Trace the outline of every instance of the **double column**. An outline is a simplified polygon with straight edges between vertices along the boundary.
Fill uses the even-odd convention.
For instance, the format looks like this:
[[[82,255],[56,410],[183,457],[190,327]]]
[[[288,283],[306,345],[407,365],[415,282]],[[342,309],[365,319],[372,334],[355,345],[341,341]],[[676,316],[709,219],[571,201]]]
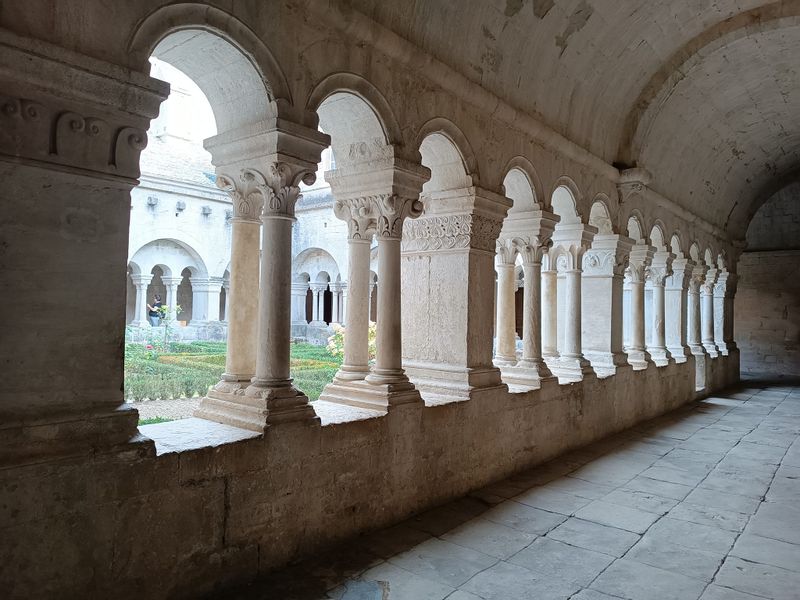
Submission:
[[[381,158],[365,163],[341,163],[335,171],[327,172],[325,176],[333,191],[335,215],[348,223],[348,273],[344,360],[332,383],[327,385],[320,396],[321,400],[381,410],[390,410],[403,404],[422,403],[419,393],[405,374],[402,363],[401,312],[401,240],[405,219],[418,217],[422,212],[419,192],[430,174],[427,169],[394,156],[394,148],[387,147]],[[370,255],[373,236],[378,240],[378,272],[380,277],[375,365],[369,366],[369,345]]]
[[[636,370],[646,368],[651,359],[645,345],[645,280],[650,263],[654,254],[654,248],[643,243],[636,243],[630,252],[628,268],[626,270],[626,282],[630,290],[630,340],[627,349],[628,361]]]
[[[270,425],[294,421],[320,423],[306,396],[292,385],[290,369],[291,299],[291,245],[295,206],[300,196],[299,182],[312,185],[322,149],[329,145],[330,137],[315,130],[292,123],[291,131],[280,129],[279,122],[269,121],[248,126],[245,137],[231,133],[218,135],[205,143],[218,167],[218,184],[232,195],[235,213],[232,246],[230,307],[226,372],[218,385],[202,400],[196,416],[261,432]]]
[[[590,364],[583,355],[582,346],[582,266],[584,255],[591,245],[594,236],[597,232],[597,228],[577,222],[556,225],[552,238],[553,242],[552,252],[558,273],[564,273],[564,302],[560,303],[563,308],[563,339],[559,351],[560,356],[553,373],[565,381],[577,381],[593,373]]]
[[[509,216],[505,220],[498,247],[508,244],[503,238],[511,238],[514,250],[522,258],[523,278],[523,334],[521,359],[513,366],[503,367],[503,377],[506,382],[515,384],[536,386],[547,380],[555,380],[549,368],[544,362],[542,349],[543,331],[542,324],[542,264],[548,248],[551,244],[551,236],[560,217],[538,209],[520,214]],[[512,318],[510,331],[514,334],[514,322]],[[501,320],[498,314],[498,327]]]
[[[647,348],[653,362],[658,366],[666,366],[671,358],[666,346],[665,313],[665,287],[666,279],[671,273],[672,254],[666,251],[659,251],[654,253],[651,263],[646,272],[646,277],[652,288],[652,323],[651,342]]]
[[[666,278],[665,293],[665,314],[666,346],[672,358],[678,363],[686,362],[689,351],[687,345],[689,309],[688,302],[688,291],[694,265],[694,262],[679,255],[672,261],[671,274]]]
[[[728,356],[736,347],[733,337],[733,300],[736,288],[736,275],[724,268],[719,271],[713,291],[714,317],[714,337],[716,345],[723,356]]]
[[[708,267],[701,262],[694,265],[691,270],[691,276],[689,280],[687,295],[687,341],[691,353],[695,356],[704,356],[705,350],[702,341],[702,318],[701,295],[701,288],[705,281]]]
[[[312,320],[310,325],[323,327],[327,324],[324,319],[324,294],[328,287],[328,283],[311,283],[310,286],[312,293]]]
[[[715,332],[714,289],[719,271],[711,266],[706,273],[706,277],[700,288],[701,306],[701,322],[702,344],[710,358],[717,358],[720,354],[715,342]]]
[[[498,240],[495,264],[497,275],[496,339],[496,350],[493,363],[502,367],[517,364],[516,347],[515,304],[516,278],[515,273],[516,246],[511,238]]]
[[[178,287],[184,278],[181,276],[162,276],[162,282],[166,288],[166,305],[168,309],[170,317],[174,321],[178,320],[180,316],[188,317],[180,312],[178,312]]]
[[[131,280],[135,290],[135,303],[134,318],[131,324],[134,327],[145,327],[149,326],[147,306],[147,288],[153,278],[153,274],[131,274]]]

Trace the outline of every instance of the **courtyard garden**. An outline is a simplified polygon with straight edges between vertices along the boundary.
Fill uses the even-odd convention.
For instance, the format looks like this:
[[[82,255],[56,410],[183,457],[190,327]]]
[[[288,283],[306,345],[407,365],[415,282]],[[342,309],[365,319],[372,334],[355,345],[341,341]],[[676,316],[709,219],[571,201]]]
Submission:
[[[124,394],[127,401],[136,403],[140,413],[140,424],[148,424],[188,417],[211,386],[218,382],[225,366],[226,343],[222,342],[195,341],[191,342],[170,342],[166,351],[162,345],[147,343],[127,343],[125,354],[124,383]],[[291,348],[291,373],[296,387],[306,393],[311,401],[317,400],[324,386],[331,381],[341,363],[341,356],[334,356],[328,348],[306,343],[292,343]]]

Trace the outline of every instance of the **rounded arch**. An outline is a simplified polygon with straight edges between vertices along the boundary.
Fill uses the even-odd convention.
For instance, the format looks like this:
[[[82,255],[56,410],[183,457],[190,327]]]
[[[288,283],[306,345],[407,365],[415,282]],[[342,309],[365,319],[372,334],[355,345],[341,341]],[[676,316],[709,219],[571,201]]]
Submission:
[[[286,79],[275,58],[260,38],[242,22],[223,10],[203,4],[181,3],[158,8],[142,20],[128,41],[127,47],[132,67],[145,73],[149,72],[149,57],[154,55],[182,71],[197,83],[212,105],[220,132],[232,130],[277,115],[282,104],[288,109],[292,103],[291,93]]]
[[[589,224],[597,228],[599,234],[604,235],[613,234],[614,230],[609,208],[609,197],[602,193],[595,196],[590,210],[589,219]]]
[[[696,240],[690,245],[689,252],[689,256],[695,263],[699,263],[701,260],[701,253],[699,244]]]
[[[551,194],[551,210],[561,218],[559,224],[580,223],[581,219],[578,207],[581,199],[581,195],[577,186],[573,180],[567,177],[561,177],[557,181]]]
[[[431,178],[423,188],[424,192],[468,187],[478,182],[479,176],[476,157],[466,137],[454,123],[442,117],[436,117],[425,123],[420,129],[416,138],[416,145],[422,158],[422,164],[431,170]]]
[[[147,272],[151,271],[153,266],[159,266],[167,277],[182,273],[184,268],[190,267],[193,271],[193,275],[199,277],[208,277],[208,270],[205,262],[199,253],[190,245],[176,238],[160,238],[146,242],[133,253],[129,262],[134,262],[144,269],[143,265],[151,265]]]
[[[503,185],[506,197],[510,199],[513,203],[508,212],[508,216],[533,211],[538,207],[534,190],[526,174],[518,168],[512,168],[506,175],[503,181]]]
[[[657,251],[662,252],[667,250],[667,241],[665,235],[665,228],[663,224],[660,220],[656,220],[650,229],[649,238],[649,242],[651,246],[655,247]]]
[[[306,110],[319,113],[320,107],[330,98],[338,94],[349,94],[356,97],[369,107],[380,124],[385,143],[396,145],[401,145],[403,140],[400,126],[388,101],[379,89],[368,80],[356,74],[348,72],[340,72],[328,75],[315,85],[308,97],[306,104]],[[328,123],[323,124],[321,119],[320,124],[325,132],[333,137],[334,133]]]
[[[684,246],[682,241],[681,236],[679,231],[674,231],[670,238],[670,250],[672,254],[679,258],[683,258],[685,256],[684,251]]]
[[[712,268],[716,268],[716,263],[714,257],[714,253],[711,247],[709,245],[705,250],[703,255],[704,261],[708,267]]]
[[[638,210],[632,210],[629,215],[627,220],[626,231],[628,237],[636,241],[636,243],[645,243],[644,234],[643,218],[641,214]]]
[[[311,282],[316,282],[318,273],[325,272],[332,281],[340,273],[338,265],[332,255],[324,249],[314,247],[303,250],[293,259],[293,273],[297,276],[304,273],[308,274]]]
[[[527,158],[518,155],[512,158],[505,167],[505,173],[504,184],[506,196],[513,199],[516,207],[516,199],[511,195],[513,192],[506,183],[511,173],[515,171],[519,173],[524,177],[531,192],[534,205],[540,208],[544,208],[548,206],[547,199],[541,180],[534,166]]]
[[[128,264],[129,274],[134,275],[140,275],[142,272],[141,267],[134,261],[129,259]]]
[[[330,283],[332,280],[330,273],[324,270],[320,270],[314,277],[313,283]]]

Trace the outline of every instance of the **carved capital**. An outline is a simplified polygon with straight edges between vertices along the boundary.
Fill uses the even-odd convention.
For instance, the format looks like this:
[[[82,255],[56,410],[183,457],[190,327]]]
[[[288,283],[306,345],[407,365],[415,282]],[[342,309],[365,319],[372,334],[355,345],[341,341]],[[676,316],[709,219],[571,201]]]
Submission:
[[[549,237],[537,236],[531,236],[522,238],[514,238],[513,243],[522,258],[523,266],[541,264],[545,253],[547,252],[548,248],[552,246],[552,242]]]
[[[651,282],[653,286],[664,287],[667,276],[671,273],[668,267],[664,265],[650,265],[645,268],[645,274],[646,280]]]
[[[396,194],[386,194],[373,197],[373,203],[376,213],[377,222],[376,233],[378,238],[400,240],[402,237],[404,221],[408,218],[414,219],[421,215],[424,207],[421,201],[416,198],[403,197]]]
[[[264,172],[255,168],[242,168],[237,178],[224,173],[218,175],[217,186],[231,196],[234,207],[234,216],[243,220],[256,221],[259,215],[262,219],[276,217],[286,217],[293,218],[297,201],[301,198],[299,184],[301,180],[307,185],[313,184],[317,176],[304,167],[295,167],[285,162],[275,162],[268,165]]]
[[[334,205],[334,213],[337,218],[346,222],[348,226],[348,238],[354,240],[371,240],[376,230],[376,196],[364,196],[366,197],[351,198],[343,200],[335,200]]]
[[[420,252],[442,250],[469,249],[476,249],[491,252],[495,249],[495,245],[502,223],[499,219],[492,219],[482,215],[468,214],[458,214],[454,215],[432,215],[405,222],[403,233],[403,250],[407,252]]]
[[[627,264],[627,256],[623,255],[612,249],[595,249],[593,248],[587,251],[583,259],[583,271],[585,275],[593,276],[596,275],[619,276],[623,275]]]

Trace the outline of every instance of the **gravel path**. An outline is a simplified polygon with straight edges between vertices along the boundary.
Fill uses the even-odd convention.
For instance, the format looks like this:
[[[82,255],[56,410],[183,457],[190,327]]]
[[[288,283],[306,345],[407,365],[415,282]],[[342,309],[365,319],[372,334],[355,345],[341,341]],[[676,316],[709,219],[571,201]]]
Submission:
[[[184,398],[137,402],[131,403],[139,412],[140,420],[151,419],[158,417],[169,419],[181,419],[191,417],[193,412],[198,406],[201,399],[199,398]]]

